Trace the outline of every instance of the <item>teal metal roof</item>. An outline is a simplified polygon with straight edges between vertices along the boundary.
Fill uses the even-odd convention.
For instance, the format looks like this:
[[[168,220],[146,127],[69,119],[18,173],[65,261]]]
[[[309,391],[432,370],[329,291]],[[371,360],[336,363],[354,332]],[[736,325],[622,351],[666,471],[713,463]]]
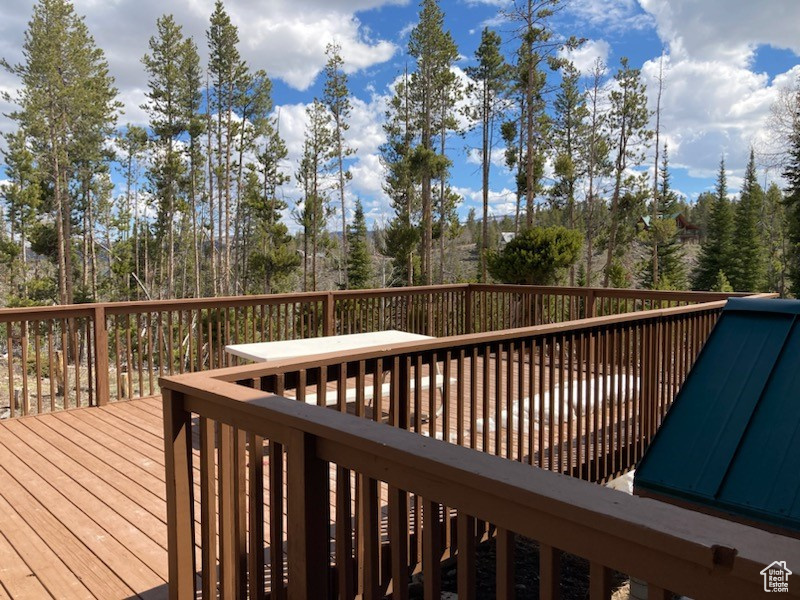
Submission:
[[[779,528],[800,532],[800,301],[742,298],[729,300],[718,322],[635,473],[634,487],[651,495],[672,498],[750,520],[763,522]]]

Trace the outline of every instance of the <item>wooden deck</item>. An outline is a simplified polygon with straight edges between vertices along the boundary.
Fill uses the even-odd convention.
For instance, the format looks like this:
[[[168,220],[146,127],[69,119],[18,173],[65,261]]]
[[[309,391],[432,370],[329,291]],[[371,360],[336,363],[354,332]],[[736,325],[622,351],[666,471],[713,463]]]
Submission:
[[[160,398],[117,403],[103,408],[89,408],[1,422],[0,427],[0,544],[0,598],[167,598],[167,537],[162,419]]]
[[[105,407],[85,408],[0,422],[0,558],[0,598],[167,598],[167,534],[162,413],[160,397],[113,403]],[[471,421],[495,414],[493,397],[485,415],[481,406],[471,408],[478,414],[464,419],[462,444],[488,450],[514,460],[548,465],[555,458],[561,465],[561,443],[566,443],[571,454],[576,446],[586,447],[585,429],[579,422],[569,434],[578,437],[572,446],[567,437],[567,427],[557,427],[555,439],[526,425],[522,441],[515,435],[470,431]],[[454,388],[450,394],[450,417],[447,437],[442,417],[424,420],[419,433],[454,439],[459,428]],[[331,468],[332,515],[335,504],[336,469]],[[383,484],[380,489],[382,513],[386,505],[386,490]],[[423,392],[422,406],[430,406],[430,389]],[[200,513],[198,486],[195,487],[196,519]],[[476,398],[483,398],[484,382],[478,381]],[[195,468],[199,469],[199,450],[195,442]],[[489,380],[490,389],[495,389],[494,367]],[[269,458],[265,448],[264,458],[266,475]],[[264,525],[269,533],[268,508]],[[540,463],[539,448],[546,448]],[[467,386],[465,397],[473,396]],[[268,547],[264,558],[270,560]]]

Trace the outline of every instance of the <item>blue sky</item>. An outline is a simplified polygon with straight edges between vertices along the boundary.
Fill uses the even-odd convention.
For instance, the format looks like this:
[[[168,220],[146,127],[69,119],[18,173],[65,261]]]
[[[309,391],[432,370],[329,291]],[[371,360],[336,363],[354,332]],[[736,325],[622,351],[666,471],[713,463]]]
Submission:
[[[587,67],[598,55],[608,63],[610,77],[623,55],[643,71],[653,101],[659,57],[664,50],[667,64],[662,134],[670,145],[674,187],[691,199],[712,186],[717,165],[723,152],[731,172],[731,192],[737,192],[751,143],[759,152],[770,148],[769,112],[781,89],[794,84],[798,73],[800,4],[794,0],[765,0],[759,3],[716,0],[573,0],[556,20],[557,33],[587,38],[586,47],[574,56],[579,67]],[[265,68],[274,80],[274,98],[290,153],[286,171],[293,173],[302,142],[305,105],[321,92],[325,44],[338,40],[349,68],[354,107],[350,138],[359,151],[350,165],[354,176],[348,195],[362,198],[371,219],[383,222],[392,216],[381,186],[382,173],[377,151],[382,139],[381,121],[391,82],[399,75],[406,60],[407,33],[417,20],[418,3],[392,0],[229,0],[226,5],[240,32],[242,53],[253,68]],[[127,111],[119,121],[141,123],[147,118],[141,109],[145,78],[140,62],[157,18],[166,9],[160,0],[76,0],[76,6],[108,58]],[[513,8],[513,0],[442,0],[447,24],[464,58],[457,65],[458,70],[470,65],[483,25],[490,24],[502,34],[509,55],[516,46],[511,26],[499,17],[499,10]],[[462,213],[480,204],[480,174],[474,160],[469,159],[469,147],[477,144],[473,136],[451,139],[452,184],[464,197]],[[0,55],[12,61],[19,60],[23,33],[33,5],[29,0],[5,0],[0,11]],[[167,7],[203,50],[213,0],[172,0]],[[492,213],[501,214],[510,211],[512,178],[500,165],[493,168],[491,186]],[[13,91],[17,83],[5,73],[0,74],[0,90]],[[299,196],[294,181],[282,190],[289,202]],[[761,174],[768,179],[778,176],[775,168]],[[11,124],[0,117],[0,130],[7,131]],[[12,108],[0,102],[2,113]]]

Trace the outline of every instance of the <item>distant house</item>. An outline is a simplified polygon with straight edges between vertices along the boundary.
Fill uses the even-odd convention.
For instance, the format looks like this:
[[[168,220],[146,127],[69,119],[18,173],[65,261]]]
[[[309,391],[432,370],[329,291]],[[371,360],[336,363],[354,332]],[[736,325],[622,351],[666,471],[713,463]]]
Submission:
[[[699,243],[701,236],[701,228],[689,221],[683,213],[675,213],[664,218],[673,219],[676,224],[679,238],[682,243],[693,242]],[[639,224],[645,231],[649,230],[652,218],[649,214],[639,219]]]

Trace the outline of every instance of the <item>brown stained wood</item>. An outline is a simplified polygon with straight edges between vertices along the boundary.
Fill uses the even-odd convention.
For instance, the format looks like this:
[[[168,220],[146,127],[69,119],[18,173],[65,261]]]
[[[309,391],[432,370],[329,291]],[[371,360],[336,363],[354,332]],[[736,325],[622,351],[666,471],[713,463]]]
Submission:
[[[168,532],[169,568],[169,592],[171,600],[193,600],[195,595],[195,564],[193,502],[193,479],[191,471],[191,415],[183,410],[183,397],[180,393],[164,390],[164,427],[167,503]]]
[[[515,577],[515,537],[514,533],[499,527],[496,531],[496,597],[501,600],[509,600],[516,597],[516,590],[514,581]]]
[[[252,600],[263,600],[265,596],[265,554],[264,521],[264,438],[253,434],[248,434],[248,462],[249,470],[247,483],[248,487],[248,541],[247,566],[249,595]]]
[[[51,595],[5,537],[0,534],[0,597],[5,598],[33,599],[56,598]]]
[[[379,519],[380,499],[377,481],[359,474],[358,531],[358,592],[364,600],[377,600],[381,599],[380,586],[380,524]]]
[[[49,544],[46,532],[32,525],[18,513],[13,505],[0,493],[0,511],[4,516],[3,537],[16,554],[30,569],[36,579],[54,598],[69,598],[90,599],[96,597],[84,583],[79,576],[72,572],[69,567]]]
[[[409,595],[408,588],[409,566],[408,521],[409,516],[408,505],[408,494],[404,491],[389,485],[388,490],[388,515],[389,520],[388,529],[391,552],[391,588],[393,600],[408,600]]]
[[[199,422],[200,444],[200,486],[201,510],[200,514],[201,526],[201,561],[202,571],[201,575],[203,598],[210,598],[216,595],[217,591],[217,522],[216,481],[214,467],[216,463],[216,426],[214,421],[201,417]]]
[[[476,558],[475,554],[476,548],[475,518],[459,511],[457,518],[457,534],[458,540],[457,563],[457,588],[459,600],[476,600]]]
[[[673,594],[667,590],[659,586],[652,584],[647,584],[647,600],[672,600]]]
[[[422,504],[423,510],[423,528],[422,532],[423,542],[422,557],[425,598],[432,598],[437,599],[441,597],[441,555],[440,540],[441,536],[440,507],[438,503],[424,499],[416,505]]]
[[[328,573],[329,565],[328,550],[329,544],[327,503],[319,503],[318,498],[328,495],[329,465],[316,456],[315,439],[310,435],[295,430],[288,441],[287,494],[288,520],[287,531],[288,553],[288,574],[291,584],[288,589],[289,600],[328,597]]]
[[[611,570],[596,561],[590,561],[590,600],[610,600],[612,591],[611,580]]]
[[[539,549],[539,577],[540,581],[539,592],[539,596],[540,600],[560,600],[561,572],[561,555],[560,551],[547,544],[540,544]]]
[[[285,598],[284,575],[284,545],[283,541],[285,528],[284,517],[285,508],[284,493],[284,445],[270,440],[269,451],[270,455],[269,466],[269,528],[271,600],[281,600]]]
[[[65,552],[67,561],[81,561],[88,571],[93,561],[102,561],[116,574],[115,578],[108,580],[109,584],[131,591],[138,589],[150,589],[165,584],[167,575],[166,570],[162,569],[160,574],[148,569],[147,562],[152,563],[163,557],[163,549],[140,534],[127,536],[124,545],[114,536],[121,530],[134,530],[134,526],[106,508],[99,500],[85,493],[77,495],[78,504],[73,504],[58,490],[69,485],[68,478],[46,470],[40,474],[28,465],[15,461],[6,446],[7,440],[0,440],[0,461],[5,467],[3,495],[31,522],[40,524],[44,531],[58,532],[58,540]],[[100,581],[92,583],[90,578],[88,582],[96,593],[103,588]],[[91,535],[99,529],[101,535]],[[30,517],[25,513],[32,510]]]
[[[218,478],[219,500],[219,528],[220,550],[219,562],[220,578],[220,594],[223,599],[232,599],[238,597],[242,583],[240,576],[238,550],[237,523],[238,517],[237,474],[235,466],[235,429],[229,425],[221,424],[219,434],[219,457]]]

